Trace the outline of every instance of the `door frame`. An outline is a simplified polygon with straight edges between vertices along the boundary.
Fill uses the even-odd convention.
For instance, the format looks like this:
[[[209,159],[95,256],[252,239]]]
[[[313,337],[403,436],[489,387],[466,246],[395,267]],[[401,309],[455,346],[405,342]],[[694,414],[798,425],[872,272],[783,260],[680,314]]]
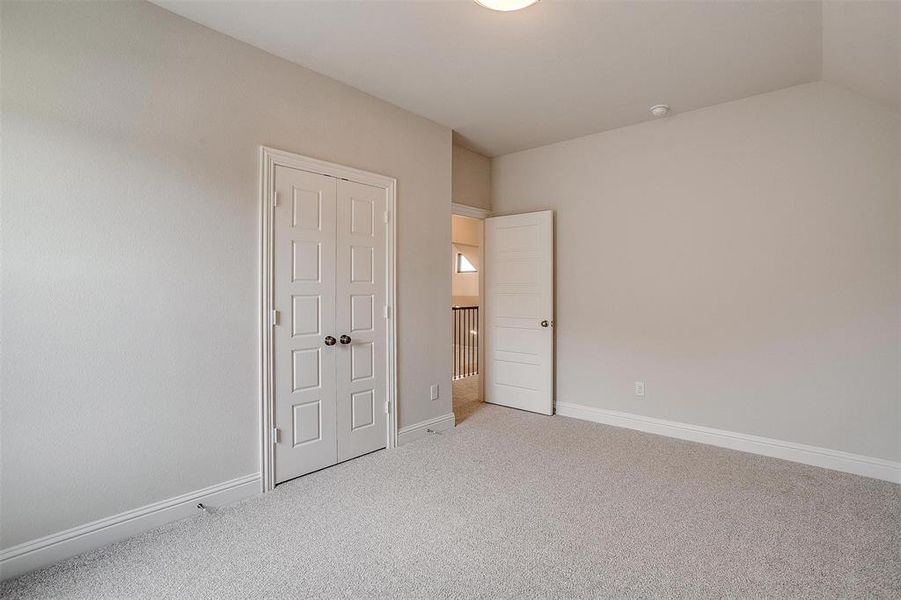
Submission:
[[[484,349],[485,330],[484,326],[485,320],[484,300],[485,296],[485,269],[484,250],[485,238],[484,233],[485,219],[492,216],[489,210],[458,203],[452,201],[451,206],[452,215],[462,216],[481,221],[482,225],[479,238],[479,275],[478,279],[480,307],[478,328],[479,334],[477,342],[479,362],[478,368],[479,376],[479,397],[484,400],[485,382],[485,369],[487,364]]]
[[[273,382],[274,377],[273,332],[274,321],[273,304],[274,276],[273,270],[274,244],[273,228],[274,220],[275,168],[281,166],[347,180],[384,189],[386,196],[386,294],[387,372],[386,395],[389,413],[387,421],[386,448],[395,448],[397,443],[396,319],[396,179],[382,175],[265,146],[260,146],[260,281],[259,343],[260,387],[260,448],[261,486],[264,493],[275,487],[273,427],[275,428]]]

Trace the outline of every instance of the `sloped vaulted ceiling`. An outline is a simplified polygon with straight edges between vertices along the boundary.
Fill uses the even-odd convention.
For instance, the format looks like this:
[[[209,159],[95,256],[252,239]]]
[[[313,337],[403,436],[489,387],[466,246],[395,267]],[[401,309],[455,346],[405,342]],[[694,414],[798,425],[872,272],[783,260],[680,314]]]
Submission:
[[[565,2],[546,0],[519,12],[498,14],[469,1],[455,2],[264,2],[156,0],[159,5],[197,22],[353,86],[454,129],[466,145],[490,157],[648,120],[648,106],[664,101],[682,112],[824,78],[873,96],[882,101],[898,106],[897,29],[898,2],[854,3],[835,7],[817,2]],[[894,75],[886,75],[894,48]],[[860,69],[860,59],[873,61],[872,68]],[[873,26],[883,33],[871,36]]]

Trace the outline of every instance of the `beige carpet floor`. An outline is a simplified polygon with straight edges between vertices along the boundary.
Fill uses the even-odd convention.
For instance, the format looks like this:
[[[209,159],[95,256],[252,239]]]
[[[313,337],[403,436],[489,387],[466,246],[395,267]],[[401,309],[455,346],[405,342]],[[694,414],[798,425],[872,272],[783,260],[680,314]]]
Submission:
[[[480,375],[475,375],[461,379],[452,381],[453,405],[453,411],[458,425],[467,419],[483,405],[480,396]]]
[[[2,584],[2,598],[132,599],[143,598],[214,599],[257,598],[901,598],[901,492],[897,485],[767,458],[561,417],[546,417],[479,403],[455,430],[432,435],[395,450],[374,453],[279,486],[274,492],[145,534]]]

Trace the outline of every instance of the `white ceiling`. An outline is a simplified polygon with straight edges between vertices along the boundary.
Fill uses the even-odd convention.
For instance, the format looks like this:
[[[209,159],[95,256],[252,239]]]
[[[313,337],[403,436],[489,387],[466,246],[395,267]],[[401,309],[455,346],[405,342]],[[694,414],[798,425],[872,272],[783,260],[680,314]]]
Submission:
[[[822,78],[822,14],[820,2],[559,2],[547,0],[520,12],[502,13],[487,10],[471,1],[303,2],[154,0],[159,5],[192,20],[341,81],[454,129],[462,143],[490,157],[648,120],[648,106],[668,102],[678,113]]]

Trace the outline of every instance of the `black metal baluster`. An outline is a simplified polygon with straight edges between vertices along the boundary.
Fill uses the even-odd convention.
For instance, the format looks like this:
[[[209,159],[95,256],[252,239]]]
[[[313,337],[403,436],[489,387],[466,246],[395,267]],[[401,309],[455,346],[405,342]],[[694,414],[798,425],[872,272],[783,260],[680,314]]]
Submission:
[[[472,373],[474,376],[477,372],[476,350],[478,341],[475,332],[477,331],[478,309],[477,307],[472,309],[472,319],[473,323],[470,334],[470,339],[473,346],[471,350],[472,358],[473,362],[472,367]]]
[[[476,332],[475,337],[475,374],[479,374],[479,358],[480,336],[480,308],[476,306],[475,311],[475,328],[474,328]]]
[[[452,307],[453,323],[452,341],[453,345],[453,380],[479,374],[480,345],[480,315],[479,306],[471,306],[469,307]]]
[[[458,317],[457,340],[457,349],[459,360],[458,378],[462,377],[463,369],[463,359],[461,343],[461,339],[462,321],[463,315],[462,311],[458,311]]]
[[[466,319],[465,317],[464,334],[464,339],[466,343],[464,350],[466,358],[466,365],[464,371],[467,377],[469,374],[469,369],[470,365],[469,360],[468,334],[469,330],[469,317],[470,311],[467,307],[465,310]]]
[[[471,374],[472,366],[472,358],[469,354],[469,343],[471,340],[469,339],[470,317],[473,311],[467,308],[466,311],[466,330],[463,332],[466,336],[466,375],[468,378]]]
[[[457,342],[458,332],[459,327],[458,323],[459,319],[459,311],[455,309],[454,312],[454,362],[455,366],[454,371],[454,378],[457,379],[459,371],[458,358],[459,350]]]

